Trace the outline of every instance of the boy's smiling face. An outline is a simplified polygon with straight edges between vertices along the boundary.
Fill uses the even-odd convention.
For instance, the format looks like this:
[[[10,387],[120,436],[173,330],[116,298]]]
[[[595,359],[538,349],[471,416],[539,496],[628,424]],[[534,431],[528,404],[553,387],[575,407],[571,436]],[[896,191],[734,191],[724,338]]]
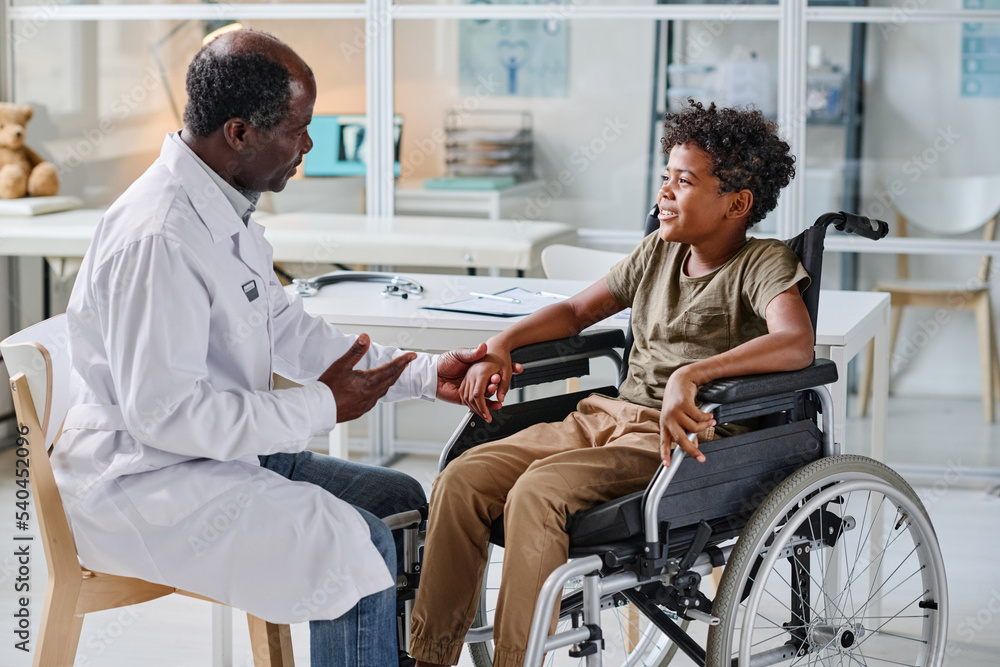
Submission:
[[[718,238],[721,232],[730,232],[734,222],[742,227],[745,233],[744,215],[734,213],[746,209],[741,206],[734,207],[735,200],[751,196],[748,190],[737,193],[720,193],[720,180],[712,174],[710,155],[693,144],[678,144],[671,149],[662,185],[657,196],[660,223],[659,234],[662,240],[689,244],[697,246]]]

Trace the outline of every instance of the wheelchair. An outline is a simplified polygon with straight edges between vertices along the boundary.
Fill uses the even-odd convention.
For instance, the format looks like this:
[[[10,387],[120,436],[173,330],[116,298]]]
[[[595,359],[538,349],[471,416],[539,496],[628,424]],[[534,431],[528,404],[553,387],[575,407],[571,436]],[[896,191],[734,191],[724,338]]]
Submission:
[[[721,423],[757,418],[757,430],[701,444],[708,461],[694,466],[676,448],[669,468],[662,465],[645,490],[568,517],[571,558],[545,581],[535,608],[525,665],[667,665],[680,653],[688,658],[677,663],[727,667],[782,665],[942,665],[949,611],[944,563],[929,516],[909,484],[880,461],[842,453],[833,436],[832,400],[825,385],[837,380],[837,367],[827,359],[799,371],[718,380],[700,388],[698,400]],[[607,356],[619,363],[619,383],[624,376],[632,336],[605,330],[519,348],[512,356],[525,367],[512,388],[587,375],[594,357]],[[469,412],[441,455],[439,471],[468,448],[505,437],[539,421],[559,421],[592,390],[504,406],[488,425]],[[828,226],[877,240],[888,232],[886,223],[842,212],[826,214],[789,243],[813,280],[803,295],[815,330],[824,238]],[[476,617],[466,639],[476,667],[492,666],[491,617],[501,563],[491,561],[484,576]],[[411,600],[419,583],[421,525],[427,513],[412,512],[389,519],[391,527],[404,528],[406,572],[398,581],[399,598]],[[702,580],[725,566],[711,598]],[[503,547],[501,519],[492,526],[491,543]],[[658,226],[655,207],[646,220],[647,234]],[[558,604],[560,624],[550,636],[549,623]],[[401,621],[401,642],[408,640],[409,613]],[[616,397],[616,386],[593,390]]]

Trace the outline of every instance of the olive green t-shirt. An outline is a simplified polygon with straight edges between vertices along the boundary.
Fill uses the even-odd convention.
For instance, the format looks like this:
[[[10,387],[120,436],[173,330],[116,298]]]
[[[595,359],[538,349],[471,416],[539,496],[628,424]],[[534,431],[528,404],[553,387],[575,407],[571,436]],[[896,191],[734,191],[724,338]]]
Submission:
[[[797,283],[803,291],[808,286],[809,278],[798,258],[788,246],[777,240],[749,238],[739,252],[721,267],[703,276],[690,277],[683,271],[690,249],[689,245],[662,241],[656,231],[646,237],[632,253],[611,268],[605,279],[611,294],[620,305],[632,308],[631,321],[635,344],[630,354],[627,377],[619,388],[620,398],[660,410],[665,386],[669,375],[681,366],[716,355],[766,333],[765,308],[774,297]]]

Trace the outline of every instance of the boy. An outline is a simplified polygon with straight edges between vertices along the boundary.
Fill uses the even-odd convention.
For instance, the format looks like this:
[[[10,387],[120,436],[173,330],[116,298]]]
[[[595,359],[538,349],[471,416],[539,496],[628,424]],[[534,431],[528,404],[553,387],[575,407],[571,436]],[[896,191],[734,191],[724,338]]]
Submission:
[[[803,368],[813,360],[813,331],[800,292],[810,280],[797,258],[782,242],[747,238],[746,231],[776,205],[778,194],[794,174],[794,159],[773,124],[756,111],[708,108],[693,102],[691,108],[667,117],[663,148],[669,159],[657,199],[660,227],[602,279],[570,299],[537,312],[487,341],[488,355],[468,372],[461,390],[464,402],[479,411],[494,390],[502,401],[513,371],[509,351],[525,344],[571,336],[618,311],[631,306],[635,343],[618,400],[592,394],[562,423],[536,425],[503,440],[477,447],[455,460],[434,482],[420,588],[414,611],[410,651],[419,666],[455,664],[473,615],[485,562],[490,523],[503,513],[506,539],[502,582],[494,621],[495,667],[522,665],[535,601],[545,578],[568,558],[567,519],[571,514],[645,488],[661,461],[668,464],[672,446],[678,446],[701,462],[698,438],[690,442],[685,433],[697,433],[703,441],[715,437],[713,418],[694,403],[698,386],[716,378]],[[719,424],[720,435],[732,430]]]

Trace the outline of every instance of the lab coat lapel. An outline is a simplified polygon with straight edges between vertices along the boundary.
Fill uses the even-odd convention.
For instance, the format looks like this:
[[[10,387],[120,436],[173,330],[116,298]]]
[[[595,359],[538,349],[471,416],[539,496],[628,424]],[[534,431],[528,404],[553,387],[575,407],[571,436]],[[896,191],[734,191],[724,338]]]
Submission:
[[[255,233],[244,224],[225,195],[206,173],[202,167],[167,136],[161,151],[161,157],[181,184],[199,217],[209,230],[214,241],[218,243],[231,238],[242,261],[266,284],[270,267],[261,251],[258,237],[262,238],[259,232]]]
[[[268,283],[267,277],[271,268],[261,251],[259,240],[253,230],[244,225],[242,221],[237,217],[240,228],[237,232],[235,241],[238,252],[242,260],[261,280],[263,286]],[[257,224],[250,220],[250,225]],[[234,216],[236,212],[231,210]]]

